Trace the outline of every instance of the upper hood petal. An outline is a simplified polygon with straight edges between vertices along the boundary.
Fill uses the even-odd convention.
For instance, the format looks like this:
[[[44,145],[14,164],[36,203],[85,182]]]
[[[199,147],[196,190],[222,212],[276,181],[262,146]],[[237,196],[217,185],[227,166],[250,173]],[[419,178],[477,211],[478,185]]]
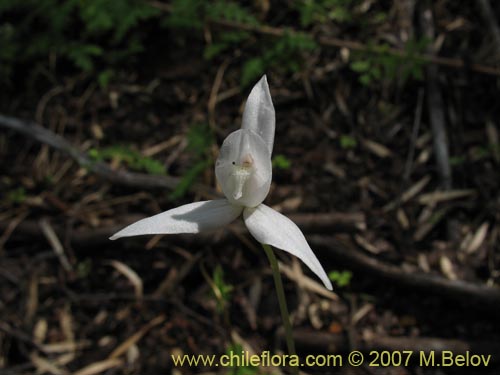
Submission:
[[[275,130],[275,112],[268,85],[265,74],[253,88],[247,100],[243,114],[242,125],[242,129],[250,130],[256,133],[263,139],[267,146],[270,154],[272,154]]]
[[[140,220],[126,227],[109,238],[113,240],[123,237],[152,234],[198,233],[204,230],[210,230],[225,226],[230,223],[240,215],[242,211],[242,207],[232,205],[226,199],[216,200],[196,202],[181,206],[153,216]]]
[[[244,221],[249,231],[259,242],[270,245],[293,254],[303,261],[322,281],[327,289],[332,290],[332,285],[322,266],[308,244],[304,236],[300,230],[291,220],[264,204],[261,204],[255,208],[245,208],[243,212]]]

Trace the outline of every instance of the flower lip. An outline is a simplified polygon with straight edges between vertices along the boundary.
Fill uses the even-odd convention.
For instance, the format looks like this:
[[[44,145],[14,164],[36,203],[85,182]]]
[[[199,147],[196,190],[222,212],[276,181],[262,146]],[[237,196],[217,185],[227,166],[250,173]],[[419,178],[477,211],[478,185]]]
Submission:
[[[266,144],[260,136],[251,130],[241,129],[232,133],[227,137],[222,146],[217,160],[215,169],[217,180],[224,194],[231,203],[241,206],[255,207],[263,201],[267,195],[270,187],[272,175],[272,167],[270,154]]]
[[[233,192],[233,197],[236,201],[241,198],[243,194],[243,189],[246,183],[251,176],[252,172],[251,168],[247,167],[234,166],[233,169],[232,175],[234,179],[235,188]]]

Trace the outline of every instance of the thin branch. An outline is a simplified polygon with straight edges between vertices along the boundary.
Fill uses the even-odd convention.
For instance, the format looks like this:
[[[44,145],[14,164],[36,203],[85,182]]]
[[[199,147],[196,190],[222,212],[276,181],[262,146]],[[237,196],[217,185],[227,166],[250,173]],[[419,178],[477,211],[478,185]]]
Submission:
[[[308,214],[297,213],[288,215],[304,232],[311,233],[352,232],[356,232],[366,228],[365,218],[362,213],[338,213]],[[87,248],[91,249],[96,246],[107,242],[109,237],[125,226],[146,217],[142,215],[128,215],[120,218],[120,222],[113,226],[93,228],[77,229],[71,231],[70,241],[72,246],[79,248]],[[25,220],[18,224],[9,239],[16,238],[45,239],[44,234],[36,220]],[[176,238],[181,238],[181,242],[194,243],[215,241],[216,240],[211,233],[206,234],[202,233],[197,236],[183,235],[176,236]],[[245,234],[247,230],[241,221],[235,221],[228,228],[229,230],[217,236],[217,241],[223,240],[229,238],[228,234],[231,233]],[[61,238],[66,237],[64,226],[51,223],[56,234]],[[6,221],[0,221],[0,231],[5,230],[9,227],[10,223]],[[198,241],[198,237],[203,238]]]
[[[415,115],[410,142],[409,150],[405,165],[403,177],[403,184],[407,184],[410,178],[412,172],[412,168],[416,145],[417,140],[421,123],[423,105],[424,91],[421,87],[418,93],[417,100],[417,104],[415,112]]]
[[[426,66],[427,103],[433,138],[434,151],[437,165],[442,187],[446,190],[451,189],[452,183],[452,176],[449,158],[449,152],[448,139],[446,129],[446,123],[444,111],[444,103],[439,85],[438,72],[437,66]],[[425,36],[432,40],[434,37],[434,31],[432,11],[429,9],[423,9],[421,13],[421,23]],[[432,53],[432,46],[427,50]]]
[[[399,266],[388,263],[367,255],[346,244],[328,236],[314,235],[308,236],[308,240],[320,254],[321,259],[327,259],[330,264],[336,264],[340,261],[355,269],[360,270],[363,275],[371,275],[379,282],[384,280],[397,287],[422,292],[426,294],[444,297],[456,301],[467,302],[468,306],[497,314],[500,310],[500,288],[459,280],[449,280],[435,274],[428,274],[416,271],[412,272],[405,271]]]
[[[318,44],[326,47],[345,48],[355,51],[374,53],[388,54],[404,58],[408,58],[408,53],[403,50],[395,48],[387,48],[379,46],[369,46],[359,42],[340,39],[332,37],[318,36],[314,36],[310,35]],[[474,63],[469,64],[459,59],[436,56],[429,54],[414,54],[412,58],[422,62],[457,69],[467,69],[479,73],[491,75],[500,76],[500,69],[485,65]],[[292,34],[299,32],[290,28],[277,28],[264,25],[258,26],[223,20],[213,20],[209,22],[215,26],[246,31],[268,36],[281,37],[287,34]]]
[[[176,177],[157,175],[151,175],[118,170],[114,170],[104,163],[92,161],[87,154],[79,150],[62,137],[47,129],[33,122],[27,122],[16,118],[5,116],[0,114],[0,127],[8,128],[50,146],[59,151],[71,157],[76,163],[94,173],[104,179],[114,184],[144,189],[155,188],[159,188],[174,189],[181,180]],[[204,192],[213,195],[209,188],[201,185],[194,185],[195,190]]]
[[[496,20],[494,12],[489,1],[490,0],[477,0],[476,3],[483,19],[484,20],[493,39],[493,46],[495,53],[495,58],[498,59],[500,58],[500,29]]]
[[[402,57],[408,57],[407,52],[396,48],[381,49],[380,46],[368,46],[359,42],[340,39],[332,37],[316,36],[309,35],[319,44],[328,47],[341,48],[345,48],[356,51],[367,52],[377,52]],[[425,63],[430,63],[456,69],[467,69],[479,73],[491,75],[500,76],[500,69],[490,66],[474,63],[470,64],[458,59],[442,57],[426,54],[419,54],[411,57]],[[209,20],[209,23],[215,26],[246,31],[259,34],[277,37],[281,37],[288,33],[289,34],[297,33],[299,31],[289,28],[279,28],[263,25],[256,26],[248,24],[224,20]],[[166,13],[172,12],[172,7],[168,4],[153,0],[149,2],[150,5]]]
[[[370,275],[378,282],[387,281],[396,287],[422,293],[428,295],[440,296],[448,300],[467,302],[470,308],[489,312],[494,314],[500,312],[500,288],[466,281],[457,281],[449,280],[435,274],[428,274],[417,271],[412,272],[404,271],[400,266],[391,264],[367,255],[355,248],[326,235],[307,235],[308,240],[322,260],[326,260],[328,264],[336,264],[343,263],[365,275]],[[80,251],[91,252],[101,248],[104,243],[108,243],[108,237],[124,226],[122,225],[115,226],[73,231],[70,240],[72,246]],[[189,246],[200,244],[208,245],[216,242],[220,245],[228,241],[233,241],[234,237],[228,235],[228,230],[216,236],[211,233],[201,233],[195,236],[191,235],[177,235],[169,237],[169,242]],[[32,241],[43,237],[40,227],[36,221],[25,221],[17,227],[11,238]],[[54,225],[54,230],[60,236],[64,236],[64,228]],[[0,230],[8,224],[0,222]],[[139,218],[135,216],[134,221]]]
[[[409,351],[413,353],[428,353],[433,352],[436,354],[442,353],[444,350],[453,352],[454,356],[461,354],[472,353],[486,356],[491,355],[491,363],[500,361],[500,343],[486,340],[476,341],[461,339],[450,339],[434,337],[409,337],[377,336],[373,337],[357,340],[358,344],[353,348],[367,353],[374,351],[380,352],[384,350],[392,352],[398,352]],[[293,332],[297,347],[304,350],[318,352],[334,353],[336,354],[350,351],[351,347],[345,334],[336,334],[325,331],[315,331],[305,328],[298,328]],[[416,355],[410,355],[410,363],[418,363],[420,357]]]

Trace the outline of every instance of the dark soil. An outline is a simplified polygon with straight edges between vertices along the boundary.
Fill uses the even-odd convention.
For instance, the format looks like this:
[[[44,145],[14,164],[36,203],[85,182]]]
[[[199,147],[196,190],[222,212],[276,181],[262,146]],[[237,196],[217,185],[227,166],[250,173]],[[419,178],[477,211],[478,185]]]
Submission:
[[[273,185],[265,202],[297,220],[326,271],[352,271],[352,279],[344,286],[335,285],[331,299],[303,285],[304,277],[320,284],[316,277],[290,255],[277,251],[280,261],[289,267],[300,267],[299,281],[283,276],[300,355],[340,353],[345,357],[353,349],[364,351],[367,360],[375,358],[371,351],[415,351],[409,366],[351,366],[302,368],[306,373],[377,374],[497,374],[500,370],[499,278],[500,274],[500,205],[498,76],[427,63],[422,79],[385,79],[363,86],[338,48],[323,47],[305,57],[304,69],[298,73],[283,73],[277,68],[266,72],[277,114],[274,154],[287,157],[290,168],[274,168]],[[174,367],[171,354],[224,354],[231,348],[244,348],[257,353],[286,351],[274,285],[265,253],[240,222],[209,234],[132,238],[111,242],[107,238],[127,223],[189,202],[214,198],[218,194],[212,165],[201,173],[182,198],[171,199],[169,189],[131,187],[110,181],[77,164],[68,155],[2,126],[0,136],[0,374],[150,374],[219,373],[222,369],[208,366]],[[15,87],[2,94],[1,114],[35,122],[64,138],[81,152],[121,145],[145,155],[161,142],[172,141],[151,156],[165,167],[169,176],[184,177],[198,161],[196,152],[186,146],[192,124],[209,124],[216,141],[204,157],[215,157],[225,136],[240,127],[242,107],[250,89],[240,87],[241,64],[248,56],[248,46],[228,51],[209,62],[203,59],[204,40],[161,29],[151,39],[139,63],[124,67],[107,88],[100,88],[92,76],[74,73],[70,67],[54,73],[52,82]],[[442,0],[434,5],[435,34],[444,38],[439,55],[491,66],[499,63],[487,52],[495,48],[477,8]],[[436,146],[429,89],[429,68],[437,68],[436,82],[447,136],[452,176],[451,186],[445,186],[436,159]],[[461,353],[492,355],[489,366],[437,367],[421,365],[416,354],[439,348]],[[396,5],[380,4],[391,15],[376,34],[397,44],[403,30]],[[364,28],[347,27],[341,36],[334,24],[310,32],[331,32],[330,36],[363,42]],[[233,287],[222,306],[212,290],[216,267],[222,270],[224,283]],[[227,64],[216,94],[219,100],[214,109],[208,106],[216,75]],[[277,369],[233,369],[224,373],[239,374],[268,373]],[[281,26],[278,9],[272,5],[267,18],[276,27]],[[44,227],[51,228],[64,252],[59,256]],[[104,160],[116,171],[130,168],[117,158]],[[77,372],[86,367],[102,363],[109,366],[101,371]],[[341,217],[324,223],[319,216],[333,213]],[[413,32],[421,32],[416,11]],[[393,266],[393,274],[382,267]]]

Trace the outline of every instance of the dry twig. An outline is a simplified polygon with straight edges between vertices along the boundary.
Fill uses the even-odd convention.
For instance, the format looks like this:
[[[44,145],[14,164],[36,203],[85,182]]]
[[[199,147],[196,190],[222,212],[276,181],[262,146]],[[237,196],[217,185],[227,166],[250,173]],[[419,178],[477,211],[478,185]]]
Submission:
[[[362,271],[364,275],[370,274],[378,280],[386,280],[396,287],[405,288],[443,297],[460,302],[467,302],[469,306],[495,314],[500,311],[500,288],[463,281],[456,281],[448,280],[438,275],[404,271],[401,267],[384,262],[364,254],[351,246],[327,236],[313,235],[307,238],[317,251],[323,247],[322,257],[329,259],[331,264],[336,264],[340,261],[345,262],[351,267]]]
[[[492,341],[470,341],[458,339],[447,339],[435,337],[393,337],[389,336],[383,337],[379,336],[364,340],[358,339],[355,349],[365,352],[386,350],[391,352],[408,350],[417,353],[423,352],[427,353],[432,352],[440,353],[444,350],[451,351],[455,355],[464,354],[468,351],[475,354],[491,355],[491,362],[497,362],[500,358],[500,343]],[[326,332],[310,331],[312,330],[303,328],[294,330],[294,338],[297,342],[297,346],[309,352],[313,350],[321,352],[336,353],[350,351],[351,347],[345,334],[334,334]],[[412,359],[419,361],[416,357]]]
[[[480,13],[488,28],[493,40],[493,48],[495,52],[495,58],[500,60],[500,29],[496,20],[494,11],[491,6],[488,0],[477,0],[476,3],[480,12]]]
[[[0,115],[0,126],[13,130],[50,146],[57,150],[66,154],[81,166],[86,168],[102,178],[115,184],[144,189],[155,188],[161,188],[174,189],[179,182],[179,178],[169,176],[144,174],[125,171],[118,171],[114,170],[104,163],[93,161],[85,154],[70,144],[67,140],[47,129],[42,127],[35,123],[23,121],[16,118]],[[205,186],[195,184],[194,189],[206,195],[212,196],[216,194],[209,188]]]
[[[326,47],[345,48],[355,51],[374,53],[384,53],[399,57],[407,57],[407,53],[402,50],[394,48],[379,48],[371,46],[355,41],[344,40],[332,37],[317,36],[312,38],[319,44]],[[469,64],[462,60],[458,59],[436,56],[429,54],[422,54],[420,55],[414,55],[413,58],[422,62],[457,69],[467,69],[479,73],[491,75],[500,76],[500,70],[494,67],[475,63]],[[232,29],[242,30],[259,34],[277,37],[281,37],[288,33],[297,33],[297,31],[289,28],[277,28],[269,26],[257,26],[224,20],[214,20],[210,22],[215,26]]]
[[[452,183],[452,177],[449,159],[448,142],[444,110],[444,104],[440,88],[438,83],[439,81],[437,66],[426,66],[427,102],[430,121],[432,129],[435,155],[438,169],[443,189],[447,190],[451,189]],[[421,14],[421,23],[425,36],[433,41],[434,35],[433,17],[430,9],[424,9]],[[431,45],[428,49],[428,53],[434,53]]]

